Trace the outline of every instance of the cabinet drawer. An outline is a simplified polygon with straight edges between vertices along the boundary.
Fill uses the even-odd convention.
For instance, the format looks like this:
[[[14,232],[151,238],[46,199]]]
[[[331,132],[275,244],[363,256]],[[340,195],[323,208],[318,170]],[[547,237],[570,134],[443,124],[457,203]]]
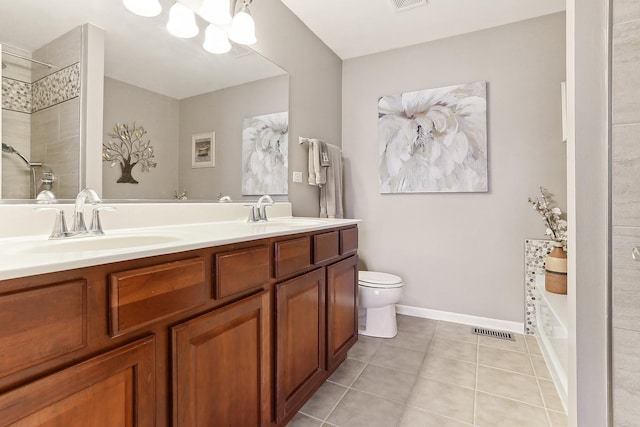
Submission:
[[[110,316],[110,336],[118,336],[163,318],[204,304],[206,300],[205,271],[205,263],[202,256],[185,260],[160,264],[148,267],[109,274]]]
[[[358,243],[358,227],[342,230],[340,232],[340,253],[341,255],[353,253],[357,253]]]
[[[275,243],[275,277],[282,277],[303,270],[311,265],[310,237],[304,237]]]
[[[87,317],[87,285],[86,280],[80,279],[50,285],[43,287],[0,296],[0,377],[1,377],[75,351],[86,346]]]
[[[337,231],[329,232],[313,236],[314,246],[314,264],[318,264],[332,259],[339,256],[339,232]]]
[[[215,297],[217,299],[223,298],[264,284],[269,281],[270,276],[269,271],[269,251],[267,246],[259,246],[216,255],[216,274]]]

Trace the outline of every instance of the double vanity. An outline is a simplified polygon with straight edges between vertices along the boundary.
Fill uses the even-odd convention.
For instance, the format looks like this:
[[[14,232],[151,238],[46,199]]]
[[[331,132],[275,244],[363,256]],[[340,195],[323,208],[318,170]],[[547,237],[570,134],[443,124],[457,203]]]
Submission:
[[[102,218],[106,236],[51,240],[44,234],[0,238],[0,349],[0,426],[12,425],[159,426],[284,426],[345,358],[348,350],[357,340],[358,221],[291,217],[289,203],[275,203],[269,221],[248,223],[242,204],[158,204],[163,209],[148,217],[159,206],[122,204]],[[33,207],[0,206],[5,218],[33,217]],[[132,228],[123,227],[128,212],[136,212],[128,218]]]

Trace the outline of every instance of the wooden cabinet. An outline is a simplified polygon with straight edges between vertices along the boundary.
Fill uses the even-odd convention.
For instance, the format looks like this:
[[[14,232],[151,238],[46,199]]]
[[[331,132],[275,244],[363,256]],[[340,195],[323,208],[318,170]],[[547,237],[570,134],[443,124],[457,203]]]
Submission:
[[[247,426],[266,426],[270,420],[270,349],[269,292],[264,292],[203,315],[172,328],[173,392],[173,404],[174,410],[173,423],[174,427]]]
[[[357,228],[349,226],[273,237],[0,281],[0,427],[7,426],[125,426],[160,427],[177,426],[283,427],[341,363],[357,337]]]
[[[350,347],[356,342],[358,331],[358,260],[357,256],[353,256],[327,267],[327,361],[328,369],[332,370],[344,360]]]
[[[127,427],[152,427],[156,426],[155,413],[155,343],[153,337],[147,337],[66,369],[0,395],[0,426],[37,426],[58,427],[81,426],[104,427],[120,426]]]
[[[326,361],[325,330],[325,276],[324,269],[319,269],[276,285],[276,418],[279,423],[297,410],[325,378]]]

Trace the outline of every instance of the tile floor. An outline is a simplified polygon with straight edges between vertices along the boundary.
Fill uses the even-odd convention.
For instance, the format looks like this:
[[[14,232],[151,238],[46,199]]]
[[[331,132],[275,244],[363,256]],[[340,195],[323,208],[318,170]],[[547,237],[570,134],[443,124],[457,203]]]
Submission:
[[[349,353],[348,358],[294,417],[287,427],[457,427],[470,426],[493,427],[559,427],[567,425],[567,418],[535,338],[516,335],[516,342],[472,335],[470,326],[421,318],[398,315],[398,334],[393,340],[360,336],[359,340]]]

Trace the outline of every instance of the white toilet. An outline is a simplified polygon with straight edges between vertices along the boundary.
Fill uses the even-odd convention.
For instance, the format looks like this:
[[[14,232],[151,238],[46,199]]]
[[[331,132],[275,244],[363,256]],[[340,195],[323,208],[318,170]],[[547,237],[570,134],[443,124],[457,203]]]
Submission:
[[[360,311],[359,326],[359,334],[374,337],[391,338],[397,334],[397,329],[395,305],[401,299],[403,283],[400,277],[392,274],[368,271],[359,271],[359,307]]]

